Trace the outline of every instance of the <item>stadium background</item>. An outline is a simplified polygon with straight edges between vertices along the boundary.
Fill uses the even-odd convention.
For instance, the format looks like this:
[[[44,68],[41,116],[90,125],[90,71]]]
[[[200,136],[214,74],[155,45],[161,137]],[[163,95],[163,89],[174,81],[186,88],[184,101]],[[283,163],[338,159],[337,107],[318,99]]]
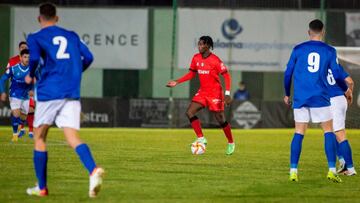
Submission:
[[[273,14],[277,12],[295,15],[305,11],[311,16],[323,19],[326,23],[326,42],[334,46],[358,46],[357,42],[360,38],[360,34],[356,30],[360,30],[360,21],[353,23],[355,27],[350,33],[347,28],[349,24],[349,15],[356,15],[360,7],[360,2],[355,0],[338,1],[334,0],[325,1],[299,0],[279,0],[267,1],[263,0],[247,1],[215,0],[201,1],[181,0],[175,1],[167,0],[159,1],[153,0],[121,1],[103,0],[67,1],[53,1],[60,6],[59,12],[60,20],[66,18],[61,15],[61,10],[81,11],[87,14],[82,18],[73,19],[81,30],[82,22],[90,21],[102,22],[100,17],[107,15],[105,11],[117,12],[124,15],[139,11],[138,15],[133,13],[134,19],[130,20],[135,24],[128,24],[126,18],[114,15],[113,22],[103,22],[112,25],[118,23],[118,26],[110,26],[105,29],[94,30],[99,33],[102,41],[96,42],[95,34],[89,36],[90,49],[96,43],[105,43],[104,39],[107,34],[120,34],[122,25],[128,29],[140,27],[136,32],[142,33],[141,39],[133,41],[138,49],[129,49],[130,58],[125,55],[127,50],[114,48],[116,44],[109,48],[104,48],[95,54],[95,59],[99,65],[85,72],[82,83],[82,100],[84,116],[83,126],[100,127],[187,127],[188,122],[184,115],[189,99],[194,94],[198,87],[198,81],[194,80],[178,87],[171,92],[165,85],[173,74],[175,78],[187,72],[187,67],[180,68],[179,56],[196,53],[197,49],[182,49],[184,28],[179,21],[190,16],[182,16],[188,13],[200,11],[205,15],[210,11],[228,13],[228,18],[209,14],[211,18],[223,22],[237,14],[250,11]],[[257,128],[292,127],[292,111],[284,106],[282,102],[283,94],[283,67],[264,71],[255,67],[253,70],[244,68],[240,65],[236,68],[229,64],[232,76],[232,93],[237,89],[239,81],[244,81],[251,95],[250,102],[236,102],[227,108],[227,115],[233,126],[239,128]],[[8,58],[16,53],[16,45],[19,40],[24,40],[24,33],[15,32],[17,27],[23,25],[17,14],[25,10],[25,17],[31,8],[36,11],[36,5],[42,1],[14,1],[0,0],[0,67],[5,67]],[[355,103],[349,112],[347,127],[358,128],[359,107],[356,105],[359,89],[357,84],[360,78],[360,72],[356,67],[349,70],[355,82]],[[273,27],[274,31],[287,32],[294,30],[300,30],[299,35],[306,39],[306,27],[299,27],[299,23],[305,26],[295,18],[293,25],[277,31],[278,27]],[[10,111],[7,104],[0,104],[0,117],[1,125],[9,124]],[[216,126],[216,123],[205,110],[201,115],[204,125],[208,127]],[[241,27],[245,22],[252,23],[254,19],[243,19],[235,18]],[[173,1],[177,5],[177,15],[173,26]],[[226,49],[227,57],[232,58],[235,49]],[[213,26],[213,20],[205,21],[205,25]],[[280,16],[279,21],[287,21],[286,16]],[[29,17],[29,20],[36,24],[36,18]],[[221,23],[215,26],[221,33]],[[288,57],[289,53],[282,53],[281,57]],[[175,99],[173,104],[168,98],[173,96]],[[250,58],[258,57],[254,51]],[[72,28],[78,32],[76,24]],[[100,16],[97,11],[104,11]],[[172,61],[174,61],[173,73],[172,72]],[[194,30],[190,25],[187,29]],[[191,62],[189,56],[186,62]],[[215,33],[208,33],[211,37]],[[169,114],[173,115],[170,121]],[[343,65],[348,67],[347,62]],[[215,53],[219,50],[215,48]]]

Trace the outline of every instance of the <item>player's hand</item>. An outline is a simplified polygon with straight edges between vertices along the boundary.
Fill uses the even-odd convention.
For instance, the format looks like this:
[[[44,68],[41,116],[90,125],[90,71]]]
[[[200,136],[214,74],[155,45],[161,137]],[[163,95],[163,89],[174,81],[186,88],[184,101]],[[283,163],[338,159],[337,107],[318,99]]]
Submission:
[[[352,91],[349,87],[348,89],[345,93],[345,96],[347,100],[349,105],[351,105],[353,101],[353,96]]]
[[[166,86],[167,87],[175,87],[178,83],[176,81],[172,80],[168,82]]]
[[[4,102],[5,102],[7,97],[6,93],[2,93],[0,96],[1,101]]]
[[[27,75],[25,78],[25,82],[28,84],[31,84],[33,79],[31,79],[33,78],[29,76],[31,75]]]
[[[31,89],[28,94],[29,94],[29,97],[33,97],[34,95],[34,93]]]
[[[291,106],[291,101],[289,96],[284,96],[284,100],[283,98],[285,104],[288,106]]]
[[[232,100],[231,96],[227,95],[225,95],[225,99],[224,100],[226,105],[227,105],[231,104]]]

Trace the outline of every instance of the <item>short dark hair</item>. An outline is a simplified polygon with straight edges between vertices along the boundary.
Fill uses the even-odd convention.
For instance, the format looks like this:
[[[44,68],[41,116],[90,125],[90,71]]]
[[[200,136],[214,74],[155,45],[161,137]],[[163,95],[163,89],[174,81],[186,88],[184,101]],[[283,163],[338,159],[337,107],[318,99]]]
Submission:
[[[20,52],[20,56],[23,56],[25,54],[30,54],[29,51],[29,49],[24,49]]]
[[[315,32],[317,32],[317,33],[322,31],[324,27],[324,25],[322,21],[318,19],[314,19],[316,20],[312,20],[309,24],[309,29]]]
[[[209,36],[201,36],[199,40],[200,41],[202,41],[206,44],[212,49],[213,49],[213,41],[211,37]]]
[[[56,14],[56,8],[55,4],[49,2],[45,2],[47,3],[40,4],[39,9],[40,11],[40,15],[43,16],[46,20],[50,20],[55,18]]]
[[[26,46],[27,44],[27,42],[23,41],[21,41],[18,46],[20,49],[21,45],[25,44]]]

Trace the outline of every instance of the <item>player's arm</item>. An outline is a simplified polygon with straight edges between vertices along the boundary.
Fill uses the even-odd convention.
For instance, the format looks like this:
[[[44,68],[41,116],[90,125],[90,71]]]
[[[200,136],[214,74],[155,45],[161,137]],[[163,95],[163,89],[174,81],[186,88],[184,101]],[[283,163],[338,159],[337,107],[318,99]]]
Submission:
[[[290,58],[288,62],[286,70],[284,74],[284,86],[285,92],[284,101],[286,105],[291,105],[290,97],[291,93],[291,87],[293,72],[295,67],[296,61],[296,54],[295,49],[294,49],[291,54]]]
[[[27,42],[30,54],[29,65],[30,74],[29,74],[31,81],[35,76],[35,72],[38,66],[40,59],[41,49],[32,35],[29,35],[27,39]],[[26,81],[29,82],[29,78],[27,77]]]
[[[196,75],[196,71],[195,71],[191,69],[190,70],[187,74],[186,74],[176,80],[170,80],[167,84],[166,86],[169,87],[174,87],[179,84],[187,81],[193,79]]]
[[[82,58],[82,63],[83,67],[82,71],[84,71],[90,66],[94,59],[94,58],[88,47],[80,40],[79,40],[81,56]]]
[[[0,79],[0,95],[1,95],[0,97],[1,101],[6,101],[5,85],[6,81],[10,78],[11,72],[12,71],[8,68],[5,73],[5,75],[4,73]]]
[[[228,71],[228,69],[223,63],[219,58],[219,60],[217,68],[219,72],[222,76],[224,78],[225,86],[225,104],[229,105],[232,101],[231,94],[231,77]]]

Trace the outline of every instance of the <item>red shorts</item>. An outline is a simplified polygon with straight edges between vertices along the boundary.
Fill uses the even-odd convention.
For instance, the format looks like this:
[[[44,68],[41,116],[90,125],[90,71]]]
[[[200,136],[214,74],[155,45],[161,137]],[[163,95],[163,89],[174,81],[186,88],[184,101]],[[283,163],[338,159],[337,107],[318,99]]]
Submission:
[[[29,102],[29,106],[33,108],[35,108],[35,101],[33,97],[30,97]]]
[[[209,110],[218,112],[220,111],[224,111],[224,99],[222,95],[222,93],[218,94],[217,93],[215,97],[214,94],[210,94],[205,92],[200,92],[196,93],[192,100],[192,101],[200,104],[204,107],[208,107]]]

